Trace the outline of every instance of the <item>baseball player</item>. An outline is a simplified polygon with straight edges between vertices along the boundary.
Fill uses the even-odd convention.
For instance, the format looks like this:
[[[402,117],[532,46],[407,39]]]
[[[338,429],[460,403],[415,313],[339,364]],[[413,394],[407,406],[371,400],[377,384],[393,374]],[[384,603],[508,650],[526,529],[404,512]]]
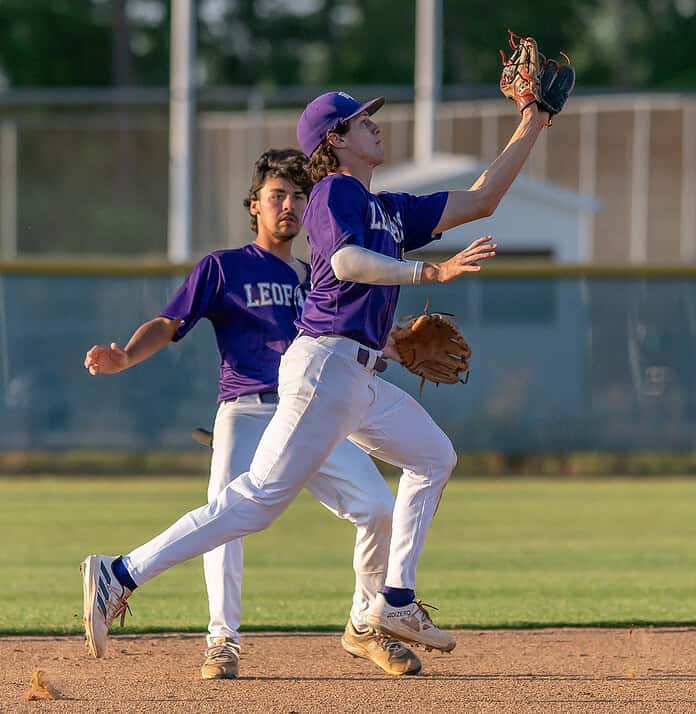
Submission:
[[[309,286],[309,266],[291,256],[292,241],[301,228],[301,218],[312,184],[307,172],[307,157],[296,149],[266,151],[256,163],[249,194],[245,200],[256,240],[240,249],[219,251],[205,257],[194,269],[159,316],[138,328],[124,350],[117,345],[92,347],[85,356],[85,367],[93,374],[113,374],[129,368],[151,356],[171,341],[182,339],[204,316],[212,323],[221,357],[218,406],[213,435],[213,451],[208,497],[212,501],[238,474],[248,470],[256,447],[278,404],[277,375],[280,357],[298,331],[294,324]],[[353,522],[357,530],[354,559],[356,585],[351,613],[341,643],[349,653],[371,660],[391,675],[412,674],[421,669],[417,656],[397,641],[376,634],[366,627],[365,614],[383,585],[391,527],[393,495],[368,455],[348,441],[341,441],[305,487],[332,513]],[[201,672],[202,679],[233,678],[238,675],[242,566],[242,538],[235,539],[204,554],[204,569],[209,601],[210,619],[206,653]]]
[[[371,117],[385,103],[381,97],[363,104],[344,92],[329,92],[308,104],[298,122],[298,144],[311,158],[311,171],[317,181],[303,216],[311,248],[312,285],[297,324],[300,332],[281,359],[278,384],[279,404],[260,441],[249,470],[230,483],[209,504],[186,514],[161,534],[122,557],[89,555],[82,563],[85,625],[88,645],[97,657],[105,652],[110,622],[124,611],[134,589],[171,566],[271,524],[319,468],[333,448],[347,437],[369,454],[403,468],[396,498],[385,586],[370,607],[366,620],[376,630],[406,642],[450,652],[456,645],[453,636],[435,625],[421,601],[415,598],[416,568],[428,528],[457,458],[451,442],[414,398],[378,376],[385,368],[383,353],[393,321],[400,284],[446,282],[480,270],[482,261],[493,258],[496,247],[489,236],[476,240],[466,249],[440,263],[404,260],[403,254],[439,238],[443,231],[491,214],[520,170],[550,116],[533,102],[522,110],[521,120],[505,149],[469,190],[444,192],[421,196],[393,193],[372,194],[369,189],[373,170],[383,162],[384,150],[380,130]]]

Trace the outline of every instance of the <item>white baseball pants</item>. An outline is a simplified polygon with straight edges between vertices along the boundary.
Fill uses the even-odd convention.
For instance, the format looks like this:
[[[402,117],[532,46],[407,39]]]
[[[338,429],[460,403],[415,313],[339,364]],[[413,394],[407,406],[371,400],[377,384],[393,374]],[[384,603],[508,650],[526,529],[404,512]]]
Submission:
[[[124,562],[136,583],[141,584],[172,566],[210,550],[233,539],[266,528],[278,517],[322,464],[332,450],[347,436],[365,451],[384,461],[403,467],[394,508],[389,563],[385,581],[388,586],[415,589],[416,567],[430,523],[457,458],[451,443],[419,403],[402,390],[376,376],[373,369],[380,352],[370,349],[366,367],[356,361],[360,344],[347,338],[300,336],[291,345],[282,360],[279,375],[279,405],[261,439],[249,470],[227,485],[212,502],[185,515],[164,532],[124,557]]]
[[[394,497],[389,487],[372,461],[363,451],[345,439],[331,453],[318,472],[304,485],[325,507],[337,516],[354,524],[357,530],[354,553],[355,589],[350,616],[356,626],[365,625],[365,616],[377,593],[383,586],[388,558]],[[258,395],[246,395],[232,402],[223,402],[218,408],[214,428],[214,441],[208,497],[210,502],[240,473],[248,471],[260,439],[276,410],[276,404],[261,402]],[[223,636],[239,641],[238,630],[240,626],[243,559],[243,539],[237,538],[204,554],[204,570],[209,602],[210,619],[208,641],[209,647],[215,638]]]

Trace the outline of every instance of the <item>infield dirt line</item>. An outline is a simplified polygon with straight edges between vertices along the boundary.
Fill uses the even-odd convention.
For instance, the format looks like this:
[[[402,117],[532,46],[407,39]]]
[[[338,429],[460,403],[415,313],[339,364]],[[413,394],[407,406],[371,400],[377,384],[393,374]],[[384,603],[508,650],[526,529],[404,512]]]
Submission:
[[[423,673],[415,677],[391,678],[367,661],[353,658],[341,650],[338,633],[251,633],[243,636],[241,674],[238,680],[204,681],[197,678],[205,645],[202,634],[115,635],[111,640],[108,658],[99,661],[85,656],[82,637],[0,637],[0,660],[4,663],[0,692],[0,712],[50,711],[55,712],[276,712],[304,714],[316,712],[518,712],[522,714],[545,712],[696,712],[696,628],[627,629],[457,630],[458,646],[451,655],[418,652],[423,662]],[[28,702],[23,699],[35,670],[41,670],[63,699],[52,702]]]

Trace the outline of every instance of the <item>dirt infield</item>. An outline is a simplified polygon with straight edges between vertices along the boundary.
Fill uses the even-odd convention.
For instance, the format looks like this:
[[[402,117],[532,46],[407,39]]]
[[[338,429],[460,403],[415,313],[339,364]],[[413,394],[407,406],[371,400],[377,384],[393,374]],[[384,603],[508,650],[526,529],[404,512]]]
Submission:
[[[85,657],[81,637],[0,637],[0,712],[236,712],[298,714],[333,712],[351,712],[407,714],[411,712],[519,712],[696,712],[696,628],[657,629],[570,629],[515,631],[457,631],[458,646],[452,655],[422,653],[423,674],[399,679],[386,676],[369,662],[352,658],[340,649],[339,634],[245,634],[242,643],[241,679],[225,681],[202,681],[197,678],[204,641],[200,635],[141,635],[112,637],[108,659],[96,660]],[[65,700],[29,703],[22,698],[36,669],[42,669]]]

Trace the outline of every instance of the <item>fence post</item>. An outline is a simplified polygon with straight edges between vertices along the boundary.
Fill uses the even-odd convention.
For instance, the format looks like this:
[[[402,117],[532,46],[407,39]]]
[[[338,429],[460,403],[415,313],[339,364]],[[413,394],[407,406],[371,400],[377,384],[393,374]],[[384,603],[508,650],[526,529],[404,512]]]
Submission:
[[[12,260],[16,258],[18,253],[17,244],[17,131],[15,122],[5,119],[0,125],[0,259],[7,260]]]
[[[586,108],[582,107],[580,111],[580,139],[579,162],[579,191],[595,197],[597,189],[597,161],[598,139],[598,111],[596,106],[590,105]],[[581,260],[588,263],[593,261],[594,253],[595,217],[594,211],[589,211],[581,216],[581,231],[583,246]]]
[[[629,259],[632,264],[644,264],[647,260],[647,240],[649,212],[648,210],[650,158],[651,106],[639,100],[634,104],[633,115],[634,122],[633,131],[631,185],[631,193],[630,244]]]
[[[686,262],[692,263],[696,261],[696,100],[685,100],[683,107],[682,140],[682,181],[681,204],[681,259]]]
[[[190,0],[173,0],[171,21],[170,88],[169,189],[168,256],[173,263],[183,263],[191,257],[192,197],[192,156],[194,112],[195,104],[193,75],[195,51],[195,24],[194,3]]]

